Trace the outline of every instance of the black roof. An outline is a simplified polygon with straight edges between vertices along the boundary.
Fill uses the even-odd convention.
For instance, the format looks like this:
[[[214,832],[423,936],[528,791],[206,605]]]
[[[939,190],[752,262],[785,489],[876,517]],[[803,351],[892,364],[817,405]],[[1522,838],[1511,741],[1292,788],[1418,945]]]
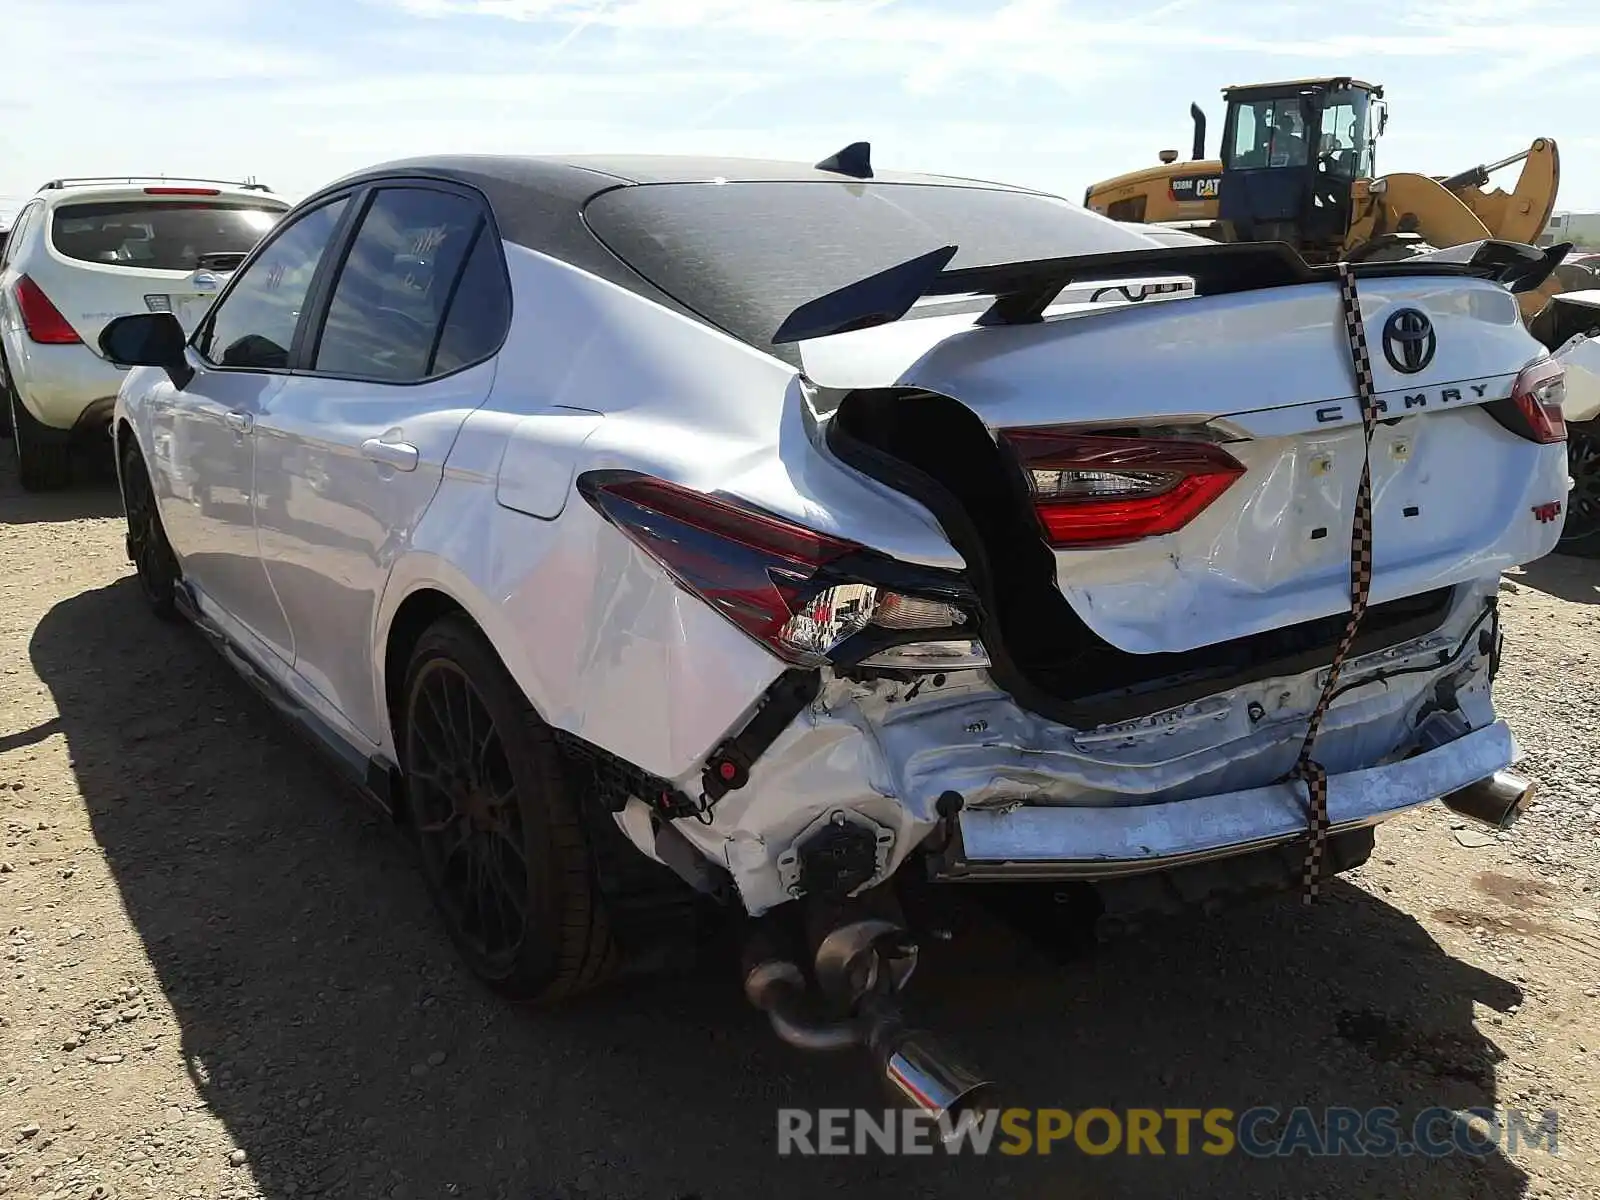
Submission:
[[[750,182],[830,183],[850,187],[908,184],[1038,195],[1035,191],[994,182],[939,175],[875,170],[868,181],[793,161],[686,155],[582,155],[576,156],[436,155],[409,158],[376,164],[340,178],[300,202],[303,207],[328,194],[384,178],[421,177],[454,182],[476,190],[488,199],[499,234],[504,240],[559,259],[700,322],[725,330],[727,325],[708,319],[706,313],[649,279],[596,235],[585,220],[585,207],[599,195],[636,186],[677,183]],[[784,358],[793,358],[788,348],[774,348],[762,338],[751,340]]]
[[[545,191],[584,200],[609,188],[634,184],[709,182],[721,179],[733,182],[844,182],[848,177],[796,161],[693,155],[616,155],[556,156],[474,155],[423,156],[378,164],[347,176],[330,186],[343,186],[363,179],[396,174],[436,174],[443,177],[499,183],[508,187]],[[984,187],[1013,191],[1029,190],[995,182],[932,174],[875,170],[872,182]]]

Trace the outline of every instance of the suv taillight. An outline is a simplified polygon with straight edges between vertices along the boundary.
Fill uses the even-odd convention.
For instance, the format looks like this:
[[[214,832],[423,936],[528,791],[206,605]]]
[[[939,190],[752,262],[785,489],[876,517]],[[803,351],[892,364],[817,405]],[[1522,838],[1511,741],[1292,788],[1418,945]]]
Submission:
[[[1511,400],[1524,427],[1512,430],[1540,444],[1563,442],[1567,436],[1562,406],[1564,401],[1564,367],[1553,358],[1543,358],[1530,364],[1519,373],[1513,387]]]
[[[76,332],[46,295],[30,277],[23,275],[17,281],[16,298],[26,332],[32,341],[42,344],[74,344],[82,341]]]
[[[1174,532],[1184,527],[1217,498],[1243,473],[1245,467],[1220,447],[1204,442],[1091,435],[1060,428],[1003,429],[999,436],[1014,453],[1027,478],[1033,504],[1049,545],[1059,548],[1099,547],[1125,543]]]
[[[635,472],[602,471],[585,474],[578,481],[579,491],[600,514],[661,565],[684,587],[785,661],[813,666],[832,661],[845,643],[859,634],[870,633],[862,665],[918,670],[939,670],[988,665],[980,644],[961,632],[969,617],[958,607],[939,599],[904,595],[862,578],[850,564],[875,556],[862,545],[816,532],[756,509]],[[949,639],[930,642],[912,641],[922,629]]]

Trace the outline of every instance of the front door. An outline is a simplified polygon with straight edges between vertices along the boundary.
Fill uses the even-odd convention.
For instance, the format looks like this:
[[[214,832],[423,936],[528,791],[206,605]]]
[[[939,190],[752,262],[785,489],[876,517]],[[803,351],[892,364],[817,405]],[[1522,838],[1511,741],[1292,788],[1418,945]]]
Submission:
[[[207,599],[244,625],[286,662],[292,660],[287,621],[272,594],[257,554],[250,501],[253,447],[250,419],[285,382],[280,374],[207,370],[191,351],[190,358],[198,372],[181,392],[169,382],[158,383],[147,399],[153,452],[151,470],[169,540],[181,559],[185,577]]]
[[[162,510],[173,546],[182,559],[185,575],[207,600],[240,623],[287,662],[294,657],[288,621],[261,566],[253,518],[254,425],[257,419],[288,379],[289,354],[317,268],[334,237],[348,200],[339,199],[306,213],[276,231],[207,318],[188,353],[196,374],[182,391],[163,384],[150,401],[158,487],[165,498]]]
[[[464,420],[490,394],[496,351],[509,321],[509,295],[501,249],[477,197],[446,184],[379,186],[371,195],[344,264],[332,285],[319,332],[306,338],[299,370],[271,398],[255,423],[256,520],[261,557],[293,630],[295,670],[357,729],[377,743],[385,720],[373,669],[373,624],[389,570],[441,482],[445,460]]]

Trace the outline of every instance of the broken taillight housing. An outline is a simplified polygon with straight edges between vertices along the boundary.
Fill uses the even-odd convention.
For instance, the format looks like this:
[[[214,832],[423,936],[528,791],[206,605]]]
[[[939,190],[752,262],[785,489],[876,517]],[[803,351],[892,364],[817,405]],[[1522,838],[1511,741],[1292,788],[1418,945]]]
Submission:
[[[1511,400],[1522,428],[1514,429],[1521,435],[1541,444],[1549,444],[1565,441],[1567,436],[1563,411],[1565,370],[1557,360],[1546,357],[1529,364],[1519,374],[1513,386]]]
[[[588,473],[578,480],[579,493],[605,518],[666,569],[677,582],[786,661],[808,666],[830,662],[847,640],[874,628],[896,643],[907,629],[948,633],[969,623],[968,614],[944,600],[905,595],[853,575],[848,559],[872,557],[872,552],[857,543],[819,533],[764,512],[639,473],[617,471]],[[962,655],[933,642],[886,646],[866,660],[869,665],[929,670],[988,665],[980,643],[963,641]]]
[[[1049,545],[1059,548],[1108,546],[1171,533],[1184,527],[1223,493],[1245,468],[1221,447],[1211,443],[1161,438],[1135,438],[1082,433],[1056,427],[1001,430],[1001,439],[1013,451],[1026,477],[1035,510]]]

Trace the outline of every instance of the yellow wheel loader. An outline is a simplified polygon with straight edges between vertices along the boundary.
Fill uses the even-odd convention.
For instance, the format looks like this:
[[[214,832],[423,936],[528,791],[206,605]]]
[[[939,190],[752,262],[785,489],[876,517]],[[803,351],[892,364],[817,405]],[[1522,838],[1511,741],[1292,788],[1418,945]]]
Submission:
[[[1162,150],[1159,165],[1091,185],[1084,206],[1120,221],[1163,224],[1224,242],[1280,240],[1292,245],[1310,262],[1396,259],[1490,238],[1536,245],[1553,212],[1559,181],[1559,160],[1555,141],[1541,137],[1520,153],[1446,177],[1404,173],[1375,176],[1375,146],[1388,121],[1383,88],[1347,76],[1234,86],[1223,90],[1226,110],[1218,159],[1205,158],[1206,118],[1200,107],[1191,104],[1194,132],[1192,160],[1180,164],[1176,150]],[[1600,275],[1565,263],[1539,288],[1518,297],[1526,318],[1538,312],[1555,292],[1600,285]],[[1514,191],[1486,190],[1490,173],[1521,161],[1523,167]]]

